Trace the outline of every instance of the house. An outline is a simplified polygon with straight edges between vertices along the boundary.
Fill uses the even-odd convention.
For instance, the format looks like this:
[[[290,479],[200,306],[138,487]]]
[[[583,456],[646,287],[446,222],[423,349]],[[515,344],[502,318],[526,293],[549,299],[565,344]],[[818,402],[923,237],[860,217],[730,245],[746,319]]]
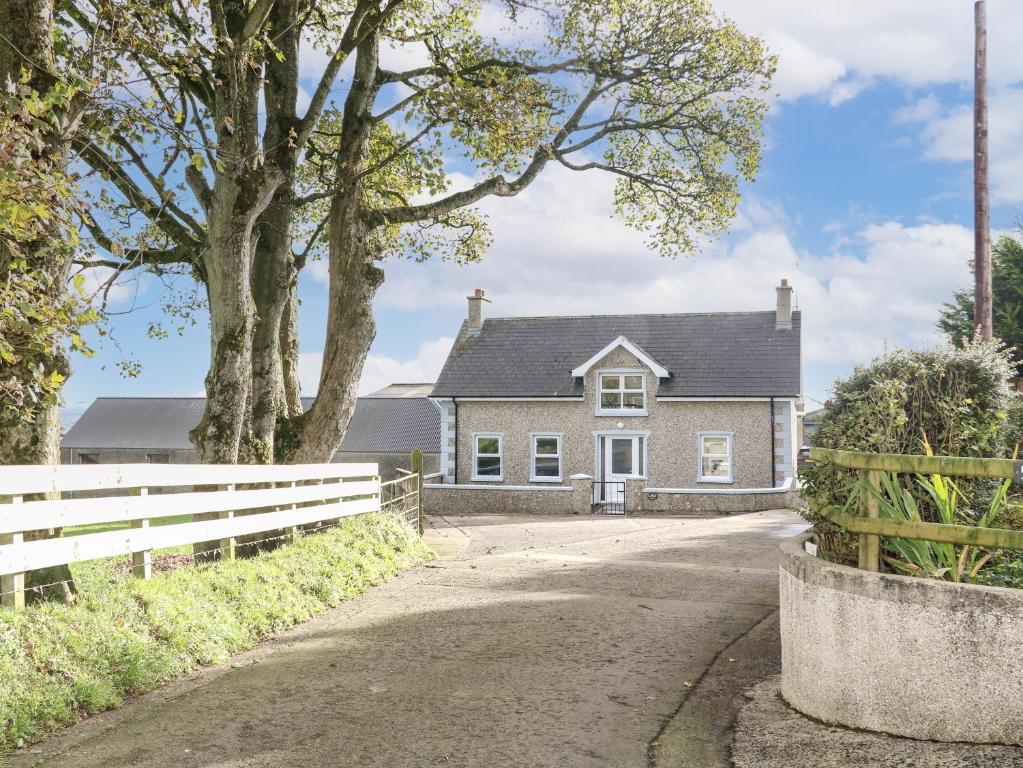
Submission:
[[[829,408],[829,404],[825,404],[824,407],[811,411],[806,412],[803,421],[803,430],[804,434],[803,441],[803,445],[814,445],[814,435],[820,424],[821,419]]]
[[[468,296],[468,313],[432,393],[442,412],[441,482],[427,485],[427,511],[466,512],[578,512],[624,510],[639,513],[727,513],[780,507],[789,504],[796,458],[801,396],[800,312],[792,310],[792,288],[784,279],[776,290],[776,308],[765,312],[500,318],[483,319],[484,291]]]
[[[190,442],[189,433],[200,421],[206,400],[200,397],[106,397],[95,400],[62,438],[62,462],[77,464],[100,463],[199,463],[199,453]],[[340,448],[333,458],[334,462],[374,462],[380,464],[381,477],[393,477],[396,467],[408,468],[412,450],[423,451],[425,472],[435,472],[439,469],[440,414],[436,405],[429,399],[432,383],[391,385],[359,399]],[[303,398],[304,408],[311,404],[313,398]]]

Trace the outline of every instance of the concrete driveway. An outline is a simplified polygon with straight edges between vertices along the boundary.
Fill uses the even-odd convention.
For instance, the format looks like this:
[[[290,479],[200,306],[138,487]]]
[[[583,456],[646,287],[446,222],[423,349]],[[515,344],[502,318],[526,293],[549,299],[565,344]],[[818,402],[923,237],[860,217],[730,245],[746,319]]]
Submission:
[[[489,517],[433,519],[430,535],[444,559],[407,574],[219,668],[211,669],[78,726],[67,734],[11,760],[12,766],[360,766],[414,767],[441,766],[646,766],[687,692],[722,652],[777,609],[777,543],[801,530],[799,518],[787,511],[712,519],[680,519]],[[754,652],[774,656],[777,647],[769,642]]]

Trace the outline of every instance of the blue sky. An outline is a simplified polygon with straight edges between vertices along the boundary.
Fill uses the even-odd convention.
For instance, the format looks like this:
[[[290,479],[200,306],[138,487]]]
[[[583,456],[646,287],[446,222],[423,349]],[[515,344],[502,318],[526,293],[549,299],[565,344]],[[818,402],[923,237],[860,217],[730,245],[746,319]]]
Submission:
[[[733,230],[689,260],[672,261],[650,254],[636,234],[610,216],[611,182],[604,177],[552,168],[521,197],[484,204],[496,241],[482,264],[469,266],[399,261],[385,263],[387,279],[375,303],[378,331],[363,377],[363,392],[393,381],[433,380],[465,313],[465,295],[480,286],[492,297],[491,315],[573,314],[771,309],[778,279],[790,279],[804,314],[804,376],[810,401],[825,399],[832,380],[889,348],[923,346],[941,341],[933,327],[940,304],[971,281],[966,264],[972,252],[970,109],[972,102],[972,1],[958,0],[847,3],[843,0],[718,0],[715,4],[748,31],[761,34],[781,59],[761,174],[748,186]],[[142,375],[125,380],[115,366],[120,354],[110,339],[101,343],[94,359],[75,359],[75,372],[66,388],[66,407],[79,410],[101,395],[189,395],[201,393],[209,351],[205,326],[161,341],[146,338],[147,321],[159,314],[160,287],[147,281],[120,287],[114,310],[137,309],[113,320],[113,339],[142,363]],[[992,195],[994,228],[1010,230],[1023,210],[1023,92],[1013,60],[1023,29],[1023,3],[990,0]],[[325,264],[307,268],[301,282],[300,337],[304,388],[315,388],[325,323]],[[416,51],[392,54],[414,60]]]

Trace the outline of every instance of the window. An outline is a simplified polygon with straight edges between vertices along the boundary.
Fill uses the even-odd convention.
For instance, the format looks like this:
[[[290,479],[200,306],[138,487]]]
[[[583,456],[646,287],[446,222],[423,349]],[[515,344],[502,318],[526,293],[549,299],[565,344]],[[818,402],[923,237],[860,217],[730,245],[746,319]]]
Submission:
[[[473,480],[490,481],[501,481],[503,477],[503,434],[497,433],[473,433]]]
[[[562,458],[561,452],[562,438],[561,434],[531,434],[532,451],[532,466],[530,480],[534,482],[560,482],[562,478],[561,462]]]
[[[619,371],[615,372],[598,372],[599,389],[597,413],[615,415],[646,415],[646,374],[640,371]]]
[[[147,463],[156,464],[164,464],[169,463],[169,454],[163,453],[150,453],[145,455]]]
[[[729,483],[733,481],[732,462],[732,433],[701,433],[699,439],[700,455],[698,473],[698,480],[702,482],[718,482]]]

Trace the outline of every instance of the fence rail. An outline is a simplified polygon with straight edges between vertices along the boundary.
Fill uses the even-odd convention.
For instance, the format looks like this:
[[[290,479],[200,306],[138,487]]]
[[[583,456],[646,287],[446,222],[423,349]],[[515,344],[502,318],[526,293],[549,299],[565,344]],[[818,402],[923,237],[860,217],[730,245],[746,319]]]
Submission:
[[[948,524],[882,519],[877,498],[871,493],[860,493],[858,515],[830,506],[813,510],[822,517],[860,536],[859,568],[871,571],[879,571],[881,537],[909,539],[1001,549],[1023,550],[1023,531]],[[944,476],[1023,480],[1023,463],[1007,459],[887,454],[879,454],[819,448],[811,448],[811,460],[828,461],[837,466],[859,472],[863,482],[878,492],[882,472],[901,474],[940,474]]]
[[[382,504],[382,490],[412,480],[417,520],[411,522],[422,531],[422,457],[415,474],[391,483],[381,484],[377,464],[253,465],[120,465],[0,466],[0,604],[16,607],[24,606],[26,573],[37,569],[130,554],[136,576],[150,578],[152,550],[192,544],[197,553],[215,551],[227,559],[234,556],[237,538],[275,531],[290,539],[307,526],[319,528],[349,516],[379,511],[398,511]],[[119,524],[131,527],[52,538],[29,540],[31,531],[97,525]],[[193,520],[151,527],[149,522],[190,514]]]

